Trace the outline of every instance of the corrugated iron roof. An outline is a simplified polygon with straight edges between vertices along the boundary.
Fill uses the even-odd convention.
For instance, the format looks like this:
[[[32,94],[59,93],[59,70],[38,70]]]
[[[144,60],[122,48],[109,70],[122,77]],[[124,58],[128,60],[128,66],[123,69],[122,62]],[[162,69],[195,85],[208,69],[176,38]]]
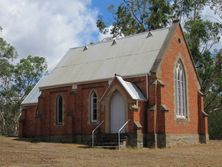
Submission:
[[[149,73],[155,61],[164,42],[166,38],[170,28],[164,28],[152,31],[151,30],[152,36],[146,36],[150,32],[146,32],[126,37],[120,39],[116,39],[116,44],[112,46],[112,41],[98,42],[100,43],[89,45],[86,50],[84,45],[84,47],[71,48],[62,59],[54,69],[38,84],[35,87],[26,98],[23,102],[23,104],[36,103],[40,94],[38,87],[42,89],[57,86],[67,85],[71,85],[75,83],[81,83],[93,81],[96,81],[113,78],[114,74],[118,74],[124,77],[142,75]]]
[[[169,28],[166,28],[152,31],[152,36],[147,38],[147,32],[119,39],[116,40],[116,44],[112,46],[112,41],[98,43],[98,44],[89,45],[87,50],[84,50],[84,47],[81,47],[70,49],[61,61],[55,68],[44,80],[41,84],[40,87],[46,88],[51,86],[69,84],[106,79],[111,78],[117,73],[122,76],[132,76],[142,74],[147,74],[150,70],[169,31]]]

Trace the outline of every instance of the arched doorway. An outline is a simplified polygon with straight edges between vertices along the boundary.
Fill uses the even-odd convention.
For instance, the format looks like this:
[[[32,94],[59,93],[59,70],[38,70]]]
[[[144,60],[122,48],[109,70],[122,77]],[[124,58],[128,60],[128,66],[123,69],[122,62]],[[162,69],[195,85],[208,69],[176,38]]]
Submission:
[[[125,122],[126,121],[125,106],[124,100],[121,94],[117,91],[115,91],[111,99],[110,110],[110,114],[111,118],[110,121],[110,125],[111,133],[117,133],[120,128]],[[125,132],[124,128],[122,131],[123,132]]]

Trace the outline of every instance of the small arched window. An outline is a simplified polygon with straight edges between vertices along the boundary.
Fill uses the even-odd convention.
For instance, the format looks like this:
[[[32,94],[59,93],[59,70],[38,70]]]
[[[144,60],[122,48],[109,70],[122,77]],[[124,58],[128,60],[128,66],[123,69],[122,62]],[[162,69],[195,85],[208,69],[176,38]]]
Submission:
[[[90,96],[90,114],[91,122],[97,122],[98,118],[97,107],[98,109],[97,104],[97,96],[95,92],[96,91],[93,91]]]
[[[56,101],[56,124],[58,125],[62,124],[63,120],[63,101],[62,96],[58,95],[60,96],[57,96]]]
[[[180,61],[179,60],[176,66],[175,73],[175,80],[176,102],[176,116],[179,118],[186,118],[187,116],[187,109],[186,102],[187,104],[186,89],[186,80],[185,73],[182,62]]]

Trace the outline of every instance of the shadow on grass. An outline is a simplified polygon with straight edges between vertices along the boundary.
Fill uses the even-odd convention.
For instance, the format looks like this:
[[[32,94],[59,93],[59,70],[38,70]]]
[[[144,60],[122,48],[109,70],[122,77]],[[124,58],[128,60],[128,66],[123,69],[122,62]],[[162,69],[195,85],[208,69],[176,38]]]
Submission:
[[[34,143],[38,143],[42,142],[38,140],[33,138],[26,138],[14,137],[14,139],[12,140],[19,141],[27,142]]]
[[[85,149],[93,148],[91,146],[87,145],[79,145],[76,147],[80,148]]]
[[[32,143],[39,143],[43,142],[46,143],[50,143],[65,144],[73,144],[77,145],[78,148],[81,148],[86,149],[93,148],[89,145],[85,144],[85,145],[81,143],[75,142],[59,141],[58,141],[42,140],[34,138],[23,138],[19,137],[15,136],[17,137],[10,137],[8,138],[13,138],[13,140],[18,141],[20,141]]]

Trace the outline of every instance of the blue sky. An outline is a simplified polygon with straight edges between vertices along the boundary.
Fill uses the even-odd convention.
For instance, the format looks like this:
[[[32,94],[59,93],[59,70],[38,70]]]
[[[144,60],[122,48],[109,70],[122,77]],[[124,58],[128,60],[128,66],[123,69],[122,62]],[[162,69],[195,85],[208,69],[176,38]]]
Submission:
[[[115,7],[119,5],[121,1],[119,0],[92,0],[92,7],[97,8],[99,11],[99,15],[102,15],[105,20],[107,20],[112,21],[113,19],[112,15],[107,9],[111,4],[115,6]]]
[[[102,17],[105,21],[108,27],[109,26],[111,25],[113,21],[113,17],[112,13],[108,11],[108,7],[111,5],[114,5],[116,7],[122,2],[119,0],[92,0],[90,6],[92,8],[98,10],[98,16],[102,16]],[[92,34],[92,40],[96,41],[101,40],[99,39],[104,37],[102,35],[100,38],[99,32],[96,32]]]

